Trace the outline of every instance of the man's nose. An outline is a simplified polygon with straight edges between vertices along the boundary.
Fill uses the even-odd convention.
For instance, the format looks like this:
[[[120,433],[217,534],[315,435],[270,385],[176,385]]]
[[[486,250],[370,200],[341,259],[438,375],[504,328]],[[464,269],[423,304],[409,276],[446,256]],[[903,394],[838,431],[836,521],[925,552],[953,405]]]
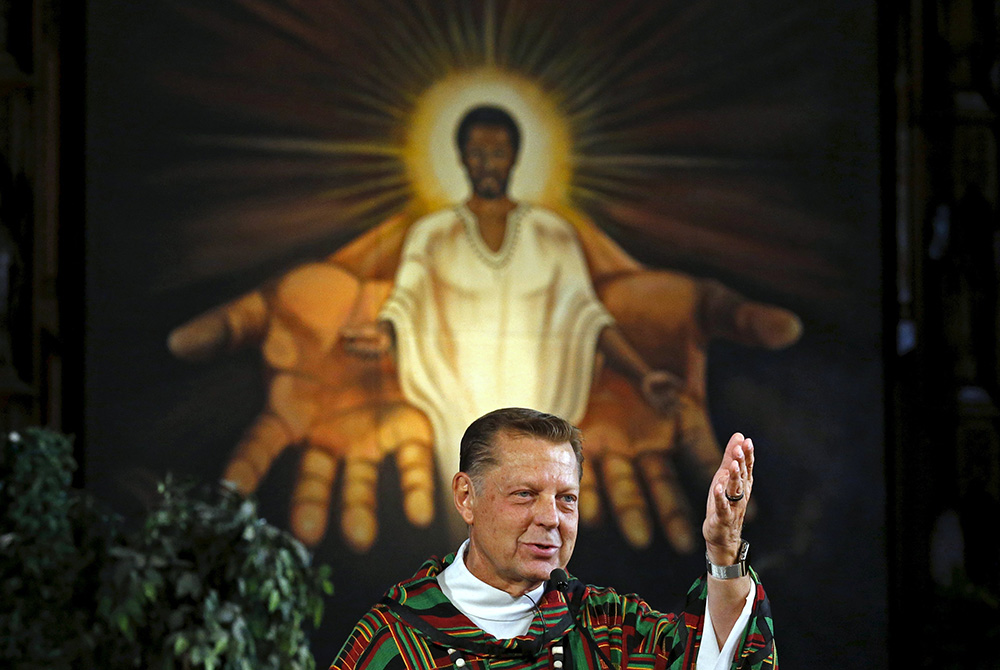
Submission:
[[[536,500],[535,507],[535,523],[548,528],[552,528],[559,525],[559,516],[555,497],[541,496]]]
[[[496,156],[487,156],[484,162],[487,169],[491,171],[499,171],[503,163],[502,157]]]

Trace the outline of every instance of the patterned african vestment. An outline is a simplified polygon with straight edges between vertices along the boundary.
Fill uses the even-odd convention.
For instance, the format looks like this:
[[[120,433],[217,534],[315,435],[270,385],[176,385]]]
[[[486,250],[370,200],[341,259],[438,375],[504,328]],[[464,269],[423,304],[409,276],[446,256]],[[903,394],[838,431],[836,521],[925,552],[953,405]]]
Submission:
[[[538,611],[527,635],[500,641],[478,628],[454,607],[441,590],[435,577],[454,560],[454,553],[441,561],[431,558],[414,577],[391,588],[383,599],[361,619],[330,668],[341,670],[380,670],[385,669],[430,670],[436,668],[518,670],[564,669],[615,670],[619,668],[693,670],[701,637],[707,586],[704,576],[689,589],[687,606],[681,615],[660,613],[650,608],[641,598],[572,580],[565,593],[549,589],[538,603]],[[755,574],[751,573],[757,591],[751,617],[731,667],[740,670],[769,670],[777,667],[770,607]],[[613,668],[605,668],[609,660]]]

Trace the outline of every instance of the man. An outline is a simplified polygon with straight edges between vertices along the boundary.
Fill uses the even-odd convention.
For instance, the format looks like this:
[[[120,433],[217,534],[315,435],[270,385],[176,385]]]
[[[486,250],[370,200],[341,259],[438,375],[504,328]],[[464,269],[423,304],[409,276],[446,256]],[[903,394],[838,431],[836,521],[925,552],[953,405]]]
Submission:
[[[712,669],[777,667],[768,601],[753,572],[746,567],[746,543],[741,540],[742,523],[753,484],[753,443],[738,433],[731,438],[709,492],[703,529],[710,572],[691,587],[687,609],[681,616],[656,612],[635,595],[620,595],[611,589],[587,585],[565,574],[577,537],[579,484],[583,457],[580,432],[563,419],[533,410],[509,407],[486,414],[470,424],[461,441],[460,470],[452,479],[453,502],[468,527],[468,538],[456,552],[441,561],[431,558],[414,577],[395,586],[359,622],[331,667],[338,670],[378,670],[389,667],[419,670],[448,667],[560,668],[687,668]]]
[[[499,107],[475,107],[462,118],[456,133],[457,148],[471,186],[471,196],[464,204],[423,217],[408,232],[392,292],[380,311],[378,324],[344,333],[346,349],[362,356],[383,355],[395,345],[401,388],[407,400],[426,414],[433,428],[439,464],[455,462],[454,448],[467,424],[490,408],[514,405],[536,407],[578,422],[586,408],[598,349],[640,389],[645,399],[659,411],[670,408],[682,383],[669,372],[651,370],[615,327],[612,317],[596,297],[577,236],[569,224],[548,210],[513,201],[507,190],[520,145],[520,130],[512,117]],[[446,493],[451,482],[447,469],[441,467],[441,491]]]

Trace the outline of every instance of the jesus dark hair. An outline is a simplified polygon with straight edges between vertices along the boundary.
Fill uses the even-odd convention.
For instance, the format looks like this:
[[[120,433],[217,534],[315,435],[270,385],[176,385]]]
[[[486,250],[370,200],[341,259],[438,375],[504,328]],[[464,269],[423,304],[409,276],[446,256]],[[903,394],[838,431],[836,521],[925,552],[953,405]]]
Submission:
[[[478,106],[468,110],[460,122],[456,134],[456,142],[460,152],[464,152],[471,130],[475,126],[484,126],[501,127],[508,132],[515,156],[520,148],[520,130],[515,120],[506,110],[495,106]]]

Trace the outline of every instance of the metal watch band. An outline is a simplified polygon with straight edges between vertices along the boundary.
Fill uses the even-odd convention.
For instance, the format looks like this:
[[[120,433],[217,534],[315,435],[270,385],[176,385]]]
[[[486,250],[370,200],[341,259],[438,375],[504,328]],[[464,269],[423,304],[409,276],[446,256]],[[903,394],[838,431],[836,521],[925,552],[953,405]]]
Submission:
[[[748,575],[747,560],[749,549],[749,542],[744,539],[741,543],[738,554],[738,560],[736,564],[725,566],[719,566],[714,564],[709,560],[707,550],[706,553],[706,566],[708,574],[714,578],[724,580],[739,578]]]

